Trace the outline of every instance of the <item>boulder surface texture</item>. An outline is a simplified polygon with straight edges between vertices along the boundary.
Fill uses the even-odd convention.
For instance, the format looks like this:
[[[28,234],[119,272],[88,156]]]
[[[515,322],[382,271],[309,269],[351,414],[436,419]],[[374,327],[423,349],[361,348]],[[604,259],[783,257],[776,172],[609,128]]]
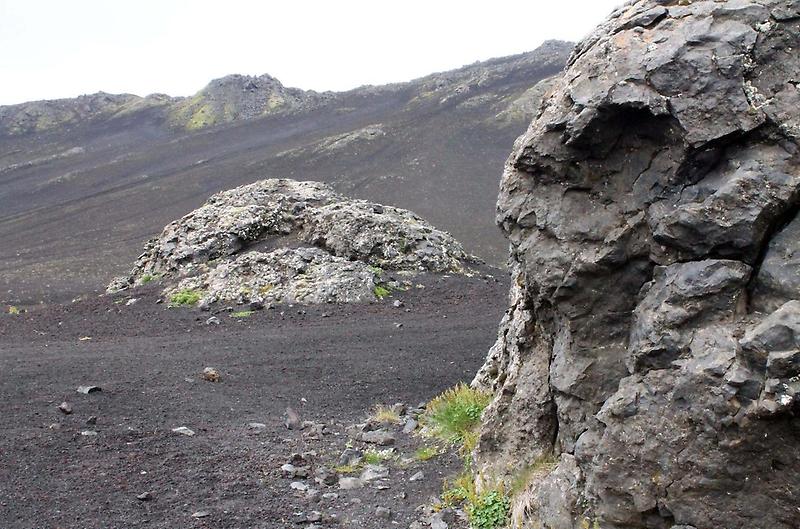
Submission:
[[[513,500],[515,525],[553,529],[601,528],[606,529],[795,529],[800,527],[800,216],[800,0],[667,1],[638,0],[619,8],[575,49],[565,71],[506,164],[498,202],[498,222],[509,241],[513,280],[510,303],[496,342],[473,384],[494,391],[475,455],[481,483],[524,475],[526,467],[542,469]]]
[[[148,242],[128,277],[116,278],[108,287],[111,292],[157,279],[166,283],[168,293],[189,290],[198,292],[206,303],[219,301],[307,303],[371,301],[393,286],[383,275],[384,271],[409,274],[424,272],[466,272],[468,263],[476,262],[451,235],[435,228],[410,211],[345,197],[324,183],[283,179],[267,179],[213,195],[203,206],[166,226],[160,236]]]

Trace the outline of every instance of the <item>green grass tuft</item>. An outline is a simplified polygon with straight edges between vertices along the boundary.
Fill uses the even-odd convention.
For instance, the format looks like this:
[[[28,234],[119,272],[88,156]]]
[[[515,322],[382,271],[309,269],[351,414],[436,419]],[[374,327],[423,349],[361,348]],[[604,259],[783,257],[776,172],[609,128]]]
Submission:
[[[196,304],[201,299],[202,295],[200,291],[189,289],[185,289],[173,294],[170,298],[170,304],[173,306],[191,306]]]
[[[383,299],[391,294],[391,289],[384,285],[376,285],[373,290],[375,296],[379,299]]]
[[[391,451],[387,450],[383,451],[379,451],[371,449],[364,452],[363,459],[364,464],[374,465],[378,465],[388,460],[392,459],[393,455]]]
[[[17,315],[21,314],[21,310],[18,307],[14,306],[9,306],[8,309],[8,314],[11,315]]]
[[[372,420],[384,424],[398,424],[401,422],[401,418],[399,414],[391,408],[383,405],[379,405],[374,408],[370,418]]]
[[[247,318],[251,316],[254,312],[255,311],[247,310],[243,310],[245,311],[240,311],[231,313],[230,317],[235,318]]]
[[[434,446],[425,446],[417,449],[414,454],[415,459],[422,462],[427,461],[439,455],[440,453],[439,449]]]
[[[337,466],[332,469],[339,474],[351,474],[360,473],[362,466],[358,464],[354,465],[343,465]]]
[[[477,440],[477,432],[483,410],[487,407],[491,400],[490,394],[470,387],[463,383],[444,392],[429,403],[422,418],[423,423],[433,436],[445,442],[460,445],[467,450],[471,450]]]

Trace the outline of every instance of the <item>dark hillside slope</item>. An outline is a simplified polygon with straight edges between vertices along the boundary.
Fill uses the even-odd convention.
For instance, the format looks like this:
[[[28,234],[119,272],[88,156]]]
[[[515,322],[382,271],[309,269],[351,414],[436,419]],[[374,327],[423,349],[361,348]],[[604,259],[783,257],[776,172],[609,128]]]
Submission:
[[[93,108],[94,95],[83,98],[74,113],[75,99],[57,102],[58,113],[52,114],[49,101],[0,108],[0,163],[0,304],[23,304],[66,299],[100,289],[134,260],[144,241],[156,234],[165,224],[199,206],[210,194],[270,176],[326,181],[345,194],[414,210],[437,226],[452,232],[469,250],[497,265],[505,260],[505,243],[494,226],[494,207],[499,175],[510,143],[523,132],[543,90],[530,88],[561,70],[572,47],[568,43],[549,42],[534,52],[490,61],[406,83],[333,94],[302,93],[282,87],[270,78],[235,77],[212,84],[193,98],[102,96],[103,105]],[[211,89],[244,82],[246,90],[260,90],[260,81],[270,93],[244,98]],[[34,128],[8,125],[31,122],[32,115],[40,126]],[[275,100],[277,93],[287,102],[270,107],[265,101]],[[200,122],[186,108],[207,113]],[[251,105],[240,109],[226,100]],[[220,108],[228,110],[223,116],[213,114]]]

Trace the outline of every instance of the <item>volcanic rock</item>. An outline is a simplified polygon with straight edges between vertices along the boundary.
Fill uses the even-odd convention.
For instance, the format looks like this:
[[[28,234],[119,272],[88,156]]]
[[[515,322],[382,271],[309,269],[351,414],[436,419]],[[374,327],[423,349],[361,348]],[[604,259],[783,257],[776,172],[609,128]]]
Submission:
[[[158,275],[167,285],[167,294],[190,291],[203,293],[199,301],[204,305],[218,301],[235,301],[241,304],[352,302],[376,300],[397,285],[383,277],[384,270],[406,273],[433,272],[465,273],[469,263],[476,262],[452,236],[435,228],[408,210],[345,198],[325,184],[271,178],[214,195],[203,206],[167,226],[159,237],[149,242],[128,277],[115,279],[109,286],[110,292],[146,282]]]
[[[800,199],[800,54],[799,1],[793,0],[675,2],[640,0],[627,3],[575,48],[564,74],[525,135],[518,139],[504,172],[498,204],[498,223],[511,243],[510,262],[513,279],[509,308],[495,343],[473,384],[494,391],[475,455],[475,469],[482,477],[513,478],[511,471],[556,455],[559,463],[515,498],[514,510],[533,526],[562,529],[596,525],[605,529],[693,527],[800,527],[800,429],[796,428],[800,405],[800,296],[797,258]]]

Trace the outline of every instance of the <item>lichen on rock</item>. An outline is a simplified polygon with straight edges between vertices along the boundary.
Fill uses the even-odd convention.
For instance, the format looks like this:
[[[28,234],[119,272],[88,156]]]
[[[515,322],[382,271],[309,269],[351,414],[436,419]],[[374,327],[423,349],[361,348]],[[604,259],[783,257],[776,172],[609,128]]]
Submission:
[[[468,273],[469,264],[478,262],[451,235],[435,228],[409,210],[344,197],[325,184],[284,179],[268,179],[216,194],[199,208],[166,226],[160,235],[149,242],[127,277],[114,279],[108,291],[116,291],[160,277],[166,284],[167,292],[191,290],[201,292],[203,301],[270,302],[305,303],[370,301],[377,299],[376,288],[384,287],[383,269],[400,276],[424,272]]]
[[[800,89],[800,1],[697,0],[693,2],[638,0],[624,5],[575,48],[565,72],[526,133],[516,143],[503,175],[498,204],[498,223],[511,243],[512,305],[501,323],[499,337],[473,384],[495,391],[474,457],[478,474],[512,479],[516,471],[552,453],[560,462],[548,476],[529,484],[515,507],[532,527],[625,529],[800,527],[800,427],[800,350],[796,219],[800,206]]]

